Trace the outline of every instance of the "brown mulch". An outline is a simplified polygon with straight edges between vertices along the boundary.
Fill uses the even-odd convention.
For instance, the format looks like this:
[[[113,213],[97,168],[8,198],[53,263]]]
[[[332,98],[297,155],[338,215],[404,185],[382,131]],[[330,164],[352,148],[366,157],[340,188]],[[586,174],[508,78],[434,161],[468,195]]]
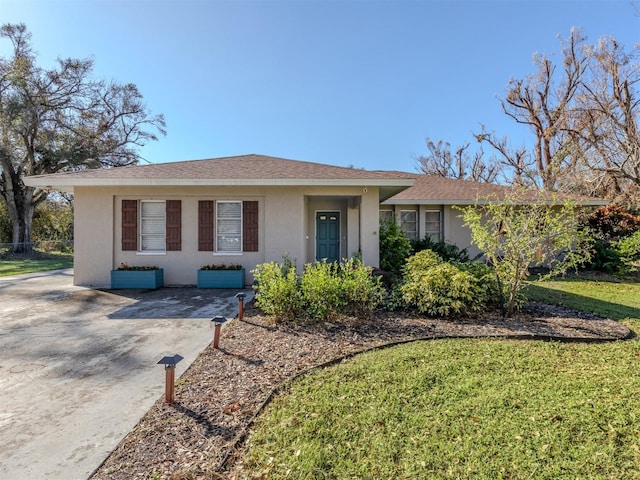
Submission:
[[[428,319],[386,313],[366,322],[326,323],[311,325],[273,325],[252,304],[246,305],[244,321],[234,319],[223,328],[219,350],[208,347],[176,382],[175,403],[167,404],[162,396],[91,477],[95,480],[111,479],[161,478],[171,480],[226,479],[237,478],[238,474],[226,471],[241,454],[237,452],[254,418],[282,382],[309,369],[367,349],[414,339],[456,337],[494,337],[550,339],[580,341],[601,341],[626,339],[633,335],[629,329],[614,321],[538,303],[531,303],[514,319],[503,319],[498,316],[459,320]]]

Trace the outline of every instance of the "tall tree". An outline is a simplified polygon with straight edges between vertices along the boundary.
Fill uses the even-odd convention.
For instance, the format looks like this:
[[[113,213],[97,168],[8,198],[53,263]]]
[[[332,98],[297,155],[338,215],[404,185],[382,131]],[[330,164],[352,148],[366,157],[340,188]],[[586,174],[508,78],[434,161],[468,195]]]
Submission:
[[[426,138],[426,144],[430,154],[418,157],[418,169],[425,174],[436,175],[448,178],[467,179],[482,182],[491,183],[495,182],[500,174],[500,169],[498,163],[490,159],[485,159],[483,150],[471,153],[468,150],[470,143],[467,143],[459,147],[453,152],[449,143],[440,140],[435,144],[430,138]]]
[[[597,45],[586,48],[587,57],[590,61],[588,78],[584,81],[578,101],[579,110],[584,119],[573,132],[576,145],[582,146],[582,155],[589,168],[599,174],[600,181],[606,186],[608,196],[613,199],[622,199],[630,194],[635,198],[640,187],[640,93],[638,89],[640,85],[640,63],[637,58],[640,53],[640,46],[636,46],[629,54],[615,39],[605,37],[600,39]]]
[[[23,181],[23,176],[89,168],[114,167],[137,163],[139,159],[138,148],[157,138],[157,133],[165,135],[165,121],[163,115],[151,115],[135,85],[101,81],[92,78],[93,61],[89,60],[59,59],[55,68],[45,69],[38,66],[31,45],[31,35],[24,24],[5,24],[0,29],[0,37],[12,43],[12,54],[6,58],[0,57],[0,195],[6,203],[12,227],[13,252],[18,252],[30,249],[32,221],[35,207],[46,199],[47,192],[26,186]]]
[[[585,39],[577,29],[572,29],[569,39],[563,41],[563,61],[561,66],[556,65],[550,58],[543,54],[534,54],[533,60],[538,72],[523,79],[510,79],[506,96],[501,102],[504,113],[520,124],[526,125],[533,134],[534,144],[531,150],[531,162],[540,187],[546,190],[555,191],[562,185],[562,175],[571,169],[576,159],[574,139],[570,134],[576,127],[573,123],[578,120],[573,107],[587,66],[587,59],[581,50]],[[477,137],[493,146],[505,144],[491,133],[483,131]],[[511,155],[503,157],[509,166],[522,174],[522,164],[517,164],[521,157]]]

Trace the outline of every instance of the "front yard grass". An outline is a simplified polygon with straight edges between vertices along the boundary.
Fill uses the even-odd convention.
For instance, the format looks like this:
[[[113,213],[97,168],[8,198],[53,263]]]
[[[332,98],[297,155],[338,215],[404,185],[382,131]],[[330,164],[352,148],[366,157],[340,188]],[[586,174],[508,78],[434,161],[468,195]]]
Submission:
[[[480,339],[447,339],[412,343],[363,354],[335,367],[318,370],[292,383],[273,401],[257,421],[244,460],[251,476],[268,472],[268,478],[541,478],[640,479],[640,343],[637,339],[610,343],[569,343]],[[528,294],[542,299],[592,311],[620,321],[637,330],[640,325],[640,284],[609,279],[576,280],[534,283]]]
[[[539,282],[532,282],[527,286],[526,293],[528,299],[566,306],[575,309],[594,313],[603,317],[619,321],[627,320],[632,323],[625,322],[629,327],[638,326],[640,321],[640,282],[634,279],[624,279],[602,274],[585,277],[572,277],[550,281]]]
[[[22,256],[5,254],[0,259],[0,276],[5,276],[22,274],[61,269],[73,268],[73,254],[61,254],[40,254],[32,256]]]

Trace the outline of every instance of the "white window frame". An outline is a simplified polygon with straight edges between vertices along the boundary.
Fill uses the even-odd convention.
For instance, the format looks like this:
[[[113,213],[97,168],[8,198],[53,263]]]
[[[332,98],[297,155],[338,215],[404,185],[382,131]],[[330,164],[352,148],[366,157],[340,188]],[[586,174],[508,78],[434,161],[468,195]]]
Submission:
[[[166,200],[140,200],[139,225],[139,249],[138,253],[143,254],[166,254]],[[150,212],[145,213],[145,205],[150,205],[155,204],[162,206],[161,210],[154,214]],[[150,248],[146,246],[149,242],[153,242],[157,248]],[[152,227],[153,222],[158,222],[155,231]]]
[[[381,225],[383,221],[394,221],[395,215],[393,210],[389,209],[380,209],[379,212],[379,221]],[[390,218],[383,218],[383,212],[385,215],[390,214]]]
[[[220,255],[241,255],[243,251],[243,242],[242,233],[243,229],[242,206],[243,202],[239,200],[217,200],[215,207],[215,216],[214,220],[215,224],[215,237],[214,235],[215,244],[214,253]],[[239,204],[239,212],[237,217],[227,218],[221,218],[219,217],[221,209],[220,206],[226,204]],[[220,222],[223,221],[229,221],[238,220],[238,233],[229,233],[227,232],[221,233]],[[222,242],[231,238],[237,243],[237,249],[225,249],[225,248]]]
[[[425,222],[425,237],[429,236],[433,242],[439,242],[442,238],[442,212],[439,210],[430,210],[424,210]],[[437,222],[432,220],[428,220],[428,214],[438,213],[438,218]],[[433,228],[429,228],[429,224],[434,224],[437,223],[437,231]]]
[[[410,240],[418,240],[418,210],[413,209],[411,210],[400,210],[400,226],[406,237]],[[409,221],[405,220],[405,215],[413,212],[414,220]],[[408,230],[405,225],[410,225],[413,224],[415,229],[411,230]]]

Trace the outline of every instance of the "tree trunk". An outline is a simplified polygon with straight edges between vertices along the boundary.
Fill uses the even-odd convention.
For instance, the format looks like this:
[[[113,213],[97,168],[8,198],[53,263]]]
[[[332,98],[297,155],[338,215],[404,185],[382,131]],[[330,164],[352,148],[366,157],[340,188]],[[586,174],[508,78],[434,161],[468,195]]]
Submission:
[[[12,247],[11,251],[14,253],[30,253],[33,249],[31,234],[32,222],[36,204],[39,200],[34,200],[34,188],[25,186],[21,182],[16,184],[12,181],[18,177],[13,175],[5,167],[4,172],[4,190],[2,194],[6,202],[8,208],[8,212],[12,227]]]

